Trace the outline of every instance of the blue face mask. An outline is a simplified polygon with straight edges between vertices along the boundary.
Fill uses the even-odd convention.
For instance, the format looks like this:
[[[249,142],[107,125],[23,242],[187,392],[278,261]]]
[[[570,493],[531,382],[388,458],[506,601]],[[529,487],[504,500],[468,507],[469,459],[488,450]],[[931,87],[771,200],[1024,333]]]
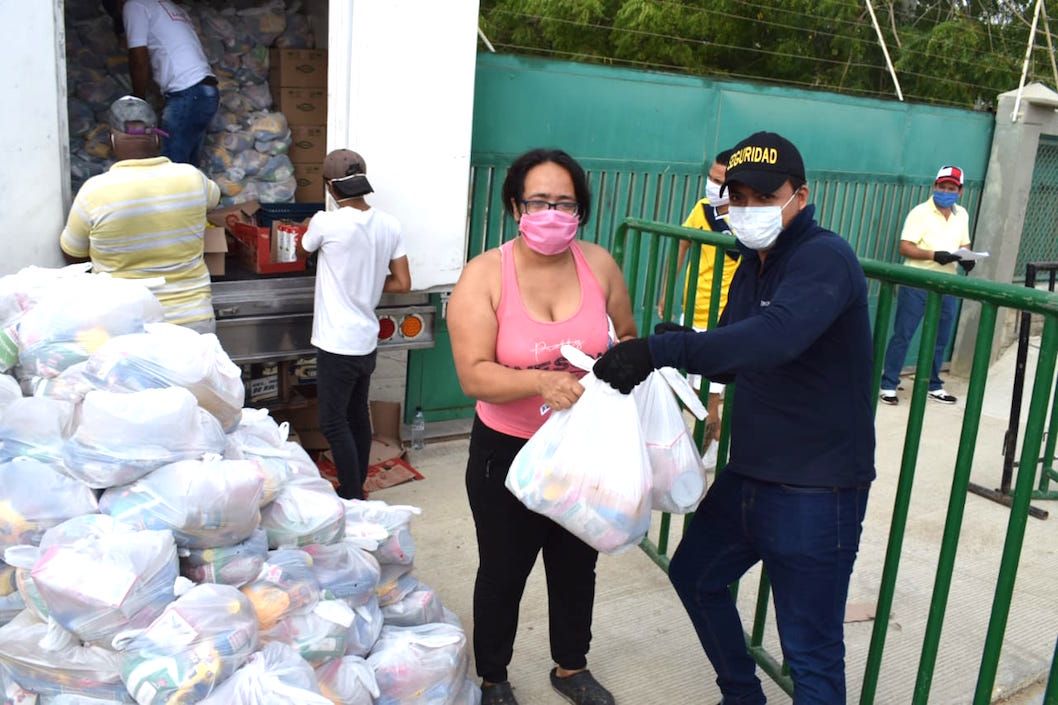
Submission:
[[[933,193],[933,198],[934,202],[938,208],[951,208],[958,200],[959,194],[956,192],[952,192],[935,190]]]

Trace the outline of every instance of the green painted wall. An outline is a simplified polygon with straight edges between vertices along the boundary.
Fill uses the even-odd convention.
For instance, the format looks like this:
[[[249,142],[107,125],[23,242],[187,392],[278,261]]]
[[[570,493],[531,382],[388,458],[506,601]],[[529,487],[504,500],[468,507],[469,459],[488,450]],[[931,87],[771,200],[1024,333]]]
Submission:
[[[479,54],[476,72],[468,253],[471,257],[516,235],[514,223],[503,214],[498,195],[507,164],[522,151],[539,146],[562,147],[587,169],[596,203],[581,236],[607,246],[618,221],[629,216],[679,224],[703,192],[703,173],[718,151],[761,129],[779,132],[796,144],[803,155],[819,222],[848,238],[860,256],[895,261],[902,218],[911,207],[927,198],[938,166],[958,163],[967,175],[963,203],[975,218],[989,155],[994,121],[991,114],[793,89],[507,55]],[[441,330],[434,349],[410,352],[405,410],[422,404],[430,420],[472,415],[472,401],[462,395],[456,382],[446,330]],[[636,307],[649,305],[650,291]],[[913,361],[917,342],[908,353]]]

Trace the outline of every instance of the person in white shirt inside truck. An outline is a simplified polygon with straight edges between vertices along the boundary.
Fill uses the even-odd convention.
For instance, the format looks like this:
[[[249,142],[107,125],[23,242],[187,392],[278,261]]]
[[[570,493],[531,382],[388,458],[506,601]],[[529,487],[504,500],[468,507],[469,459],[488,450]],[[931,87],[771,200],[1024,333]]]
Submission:
[[[200,151],[206,131],[219,106],[218,82],[209,64],[191,19],[186,10],[170,0],[103,0],[104,7],[125,34],[133,96],[147,99],[151,78],[156,82],[164,99],[160,126],[168,136],[164,143],[162,154],[172,161],[200,166]]]
[[[375,311],[383,292],[408,292],[412,284],[401,225],[395,217],[369,205],[363,196],[373,191],[366,177],[366,162],[357,152],[340,148],[326,155],[321,174],[338,208],[315,213],[297,247],[301,256],[317,251],[312,343],[317,349],[317,383],[320,427],[330,446],[339,478],[338,494],[345,499],[363,499],[372,436],[368,397],[371,376],[375,368],[379,325]]]

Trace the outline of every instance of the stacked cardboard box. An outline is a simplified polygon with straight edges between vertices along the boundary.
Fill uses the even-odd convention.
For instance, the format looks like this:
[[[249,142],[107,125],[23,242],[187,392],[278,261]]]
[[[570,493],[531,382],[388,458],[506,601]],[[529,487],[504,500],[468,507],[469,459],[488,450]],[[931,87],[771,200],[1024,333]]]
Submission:
[[[322,164],[326,149],[327,96],[327,53],[321,50],[283,48],[269,50],[269,85],[276,108],[286,116],[291,132],[292,141],[289,156],[294,165],[298,185],[295,197],[296,202],[320,202],[324,201],[322,174]]]

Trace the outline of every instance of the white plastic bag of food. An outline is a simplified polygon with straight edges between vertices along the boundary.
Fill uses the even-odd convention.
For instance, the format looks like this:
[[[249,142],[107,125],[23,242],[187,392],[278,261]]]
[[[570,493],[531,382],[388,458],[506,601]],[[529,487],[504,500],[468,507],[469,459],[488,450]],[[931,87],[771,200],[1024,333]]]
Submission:
[[[372,669],[362,657],[349,655],[330,660],[315,668],[321,692],[334,703],[345,705],[373,705],[380,692]]]
[[[122,655],[121,674],[129,694],[141,705],[162,705],[181,702],[196,702],[207,696],[222,681],[243,665],[259,645],[257,620],[250,602],[238,589],[226,585],[205,584],[192,587],[168,606],[146,629],[119,634],[112,644]]]
[[[281,642],[269,642],[251,656],[245,665],[217,687],[210,696],[199,702],[203,705],[289,705],[293,703],[300,705],[333,705],[332,701],[321,694],[316,674],[311,665],[301,657],[294,648]]]
[[[144,332],[114,337],[96,349],[87,362],[85,373],[101,388],[116,391],[136,391],[174,386],[187,388],[198,400],[199,405],[217,417],[225,431],[234,430],[239,424],[245,391],[239,366],[232,362],[214,334],[200,334],[186,327],[164,323],[144,325]]]
[[[637,544],[649,530],[651,507],[651,470],[634,397],[619,392],[589,373],[580,380],[586,391],[570,409],[552,411],[548,419],[517,454],[507,474],[506,487],[529,509],[549,517],[601,553],[616,554]],[[562,346],[562,353],[574,366],[590,370],[594,360],[572,346]]]
[[[249,538],[260,523],[260,497],[263,490],[263,480],[256,462],[244,460],[227,460],[214,455],[198,460],[185,460],[165,465],[130,484],[107,488],[99,500],[100,511],[134,528],[171,530],[179,547],[187,548],[205,548],[234,545]]]
[[[226,435],[217,419],[201,408],[191,392],[181,386],[132,392],[90,391],[85,396],[81,408],[81,420],[76,430],[64,447],[63,459],[70,474],[91,487],[101,489],[130,483],[165,465],[182,460],[198,459],[209,453],[220,454],[225,449]]]
[[[377,702],[396,703],[428,702],[451,703],[463,687],[469,661],[466,651],[466,634],[461,630],[448,624],[436,623],[417,627],[384,626],[372,652],[366,659],[374,672],[380,692]]]
[[[651,502],[654,509],[681,514],[694,510],[705,493],[706,485],[705,471],[695,443],[688,429],[674,391],[680,390],[679,396],[698,419],[705,419],[706,410],[685,379],[672,367],[653,371],[632,393],[639,411],[641,425],[651,467],[652,481]]]

